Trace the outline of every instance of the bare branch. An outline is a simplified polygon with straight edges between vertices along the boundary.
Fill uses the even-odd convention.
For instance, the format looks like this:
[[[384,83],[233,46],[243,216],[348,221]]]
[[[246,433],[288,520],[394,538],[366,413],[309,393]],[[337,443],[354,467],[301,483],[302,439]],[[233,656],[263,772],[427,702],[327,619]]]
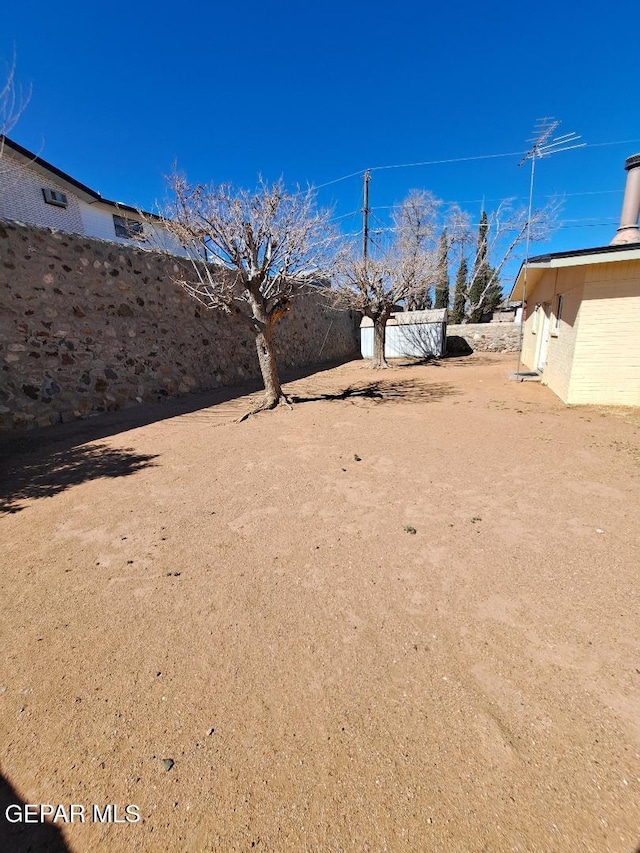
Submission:
[[[14,52],[12,59],[3,77],[4,81],[1,85],[0,92],[0,136],[7,135],[17,123],[25,110],[31,97],[31,86],[24,89],[16,83],[16,57]],[[0,140],[0,157],[2,153],[2,147],[4,140]]]
[[[479,243],[475,251],[475,258],[467,288],[463,321],[469,322],[473,315],[482,310],[490,292],[499,285],[500,276],[507,262],[513,258],[518,247],[524,244],[529,226],[531,241],[542,241],[548,239],[554,228],[561,205],[559,201],[555,199],[545,206],[533,212],[529,223],[526,208],[514,208],[512,199],[505,199],[487,219],[486,228],[481,247]],[[474,287],[488,269],[489,273],[480,291],[472,298]],[[479,261],[481,248],[487,261],[483,264]]]

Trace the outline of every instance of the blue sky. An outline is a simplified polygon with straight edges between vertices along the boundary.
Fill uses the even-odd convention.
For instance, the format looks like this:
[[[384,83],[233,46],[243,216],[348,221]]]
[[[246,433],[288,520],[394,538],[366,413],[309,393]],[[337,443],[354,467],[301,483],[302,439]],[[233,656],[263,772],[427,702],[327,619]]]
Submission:
[[[313,8],[301,3],[180,4],[142,0],[127,4],[21,2],[5,7],[0,35],[0,59],[8,63],[15,49],[18,81],[33,88],[30,103],[11,135],[15,140],[109,198],[150,209],[164,196],[163,178],[175,160],[191,179],[254,186],[257,176],[319,186],[370,167],[510,153],[508,157],[373,172],[369,196],[377,221],[384,224],[388,206],[401,200],[411,188],[427,188],[446,201],[461,203],[477,221],[484,197],[487,210],[507,196],[527,201],[529,167],[517,168],[538,117],[552,116],[563,121],[559,132],[577,131],[588,146],[538,163],[534,201],[556,194],[565,196],[561,225],[550,242],[532,247],[534,253],[608,244],[617,226],[625,181],[624,158],[640,150],[640,104],[637,57],[627,22],[591,0],[580,4],[542,0],[532,6],[505,2],[409,3],[381,4],[330,0]],[[320,203],[332,205],[346,231],[361,228],[362,178],[357,175],[319,189]]]

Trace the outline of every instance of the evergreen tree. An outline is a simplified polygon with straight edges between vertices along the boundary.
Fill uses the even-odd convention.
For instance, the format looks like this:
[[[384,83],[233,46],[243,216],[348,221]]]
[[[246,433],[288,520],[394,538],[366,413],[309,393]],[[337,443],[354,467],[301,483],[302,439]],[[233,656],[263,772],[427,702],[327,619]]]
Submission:
[[[488,255],[488,239],[489,225],[486,212],[482,212],[478,235],[478,242],[472,275],[471,285],[469,291],[469,305],[467,310],[472,312],[466,316],[469,323],[480,322],[482,315],[493,310],[502,302],[503,296],[496,268],[490,267]]]
[[[489,283],[492,273],[488,263],[488,248],[487,244],[489,227],[487,215],[483,210],[480,219],[477,248],[472,272],[471,285],[469,291],[469,300],[470,306],[477,306],[469,317],[470,322],[479,322],[486,300],[483,294]]]
[[[492,267],[488,267],[489,276],[488,277],[489,280],[494,279],[492,283],[489,287],[485,295],[481,308],[480,314],[492,311],[502,303],[503,297],[502,288],[496,270]]]
[[[450,322],[454,324],[460,323],[464,320],[467,291],[467,278],[468,272],[467,261],[462,254],[456,277],[455,284],[453,308],[450,313]]]
[[[406,308],[407,311],[417,311],[428,310],[432,307],[431,292],[430,285],[424,291],[412,295],[407,299]]]
[[[449,304],[449,291],[450,287],[448,269],[448,244],[447,231],[445,227],[442,232],[440,239],[438,250],[437,268],[434,288],[435,294],[434,308],[439,309],[448,308]]]

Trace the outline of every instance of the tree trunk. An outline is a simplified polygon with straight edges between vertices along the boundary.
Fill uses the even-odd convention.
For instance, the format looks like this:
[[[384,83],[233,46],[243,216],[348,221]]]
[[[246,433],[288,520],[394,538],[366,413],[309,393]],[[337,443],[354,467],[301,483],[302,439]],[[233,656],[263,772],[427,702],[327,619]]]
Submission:
[[[240,423],[257,412],[275,408],[280,403],[289,405],[288,401],[281,388],[273,345],[273,331],[276,324],[288,311],[289,300],[283,296],[276,300],[270,308],[267,301],[260,289],[262,280],[256,279],[245,284],[245,293],[251,309],[251,315],[249,321],[256,336],[256,348],[260,368],[265,390],[265,395],[263,399],[254,409],[239,418]]]
[[[259,332],[256,337],[256,345],[260,368],[265,388],[265,400],[259,409],[272,409],[285,399],[281,388],[273,346],[272,336],[274,324],[268,321],[263,331]]]
[[[373,334],[373,353],[372,368],[377,369],[388,368],[389,366],[386,360],[385,355],[386,325],[387,320],[390,315],[386,312],[372,319],[374,323]]]

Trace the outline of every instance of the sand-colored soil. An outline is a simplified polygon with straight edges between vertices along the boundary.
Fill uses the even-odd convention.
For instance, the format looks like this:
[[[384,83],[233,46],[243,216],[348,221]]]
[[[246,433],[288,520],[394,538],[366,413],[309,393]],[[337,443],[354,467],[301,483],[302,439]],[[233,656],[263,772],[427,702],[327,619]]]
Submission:
[[[169,406],[99,418],[6,443],[1,495],[0,771],[3,777],[0,849],[10,851],[444,851],[634,851],[640,843],[640,412],[565,407],[545,386],[509,382],[514,357],[476,356],[374,373],[358,361],[297,380],[286,387],[303,401],[236,425],[232,420],[251,406],[246,395],[170,418]],[[8,801],[85,806],[85,822],[13,833],[3,811]],[[91,823],[91,804],[138,805],[139,823]]]

